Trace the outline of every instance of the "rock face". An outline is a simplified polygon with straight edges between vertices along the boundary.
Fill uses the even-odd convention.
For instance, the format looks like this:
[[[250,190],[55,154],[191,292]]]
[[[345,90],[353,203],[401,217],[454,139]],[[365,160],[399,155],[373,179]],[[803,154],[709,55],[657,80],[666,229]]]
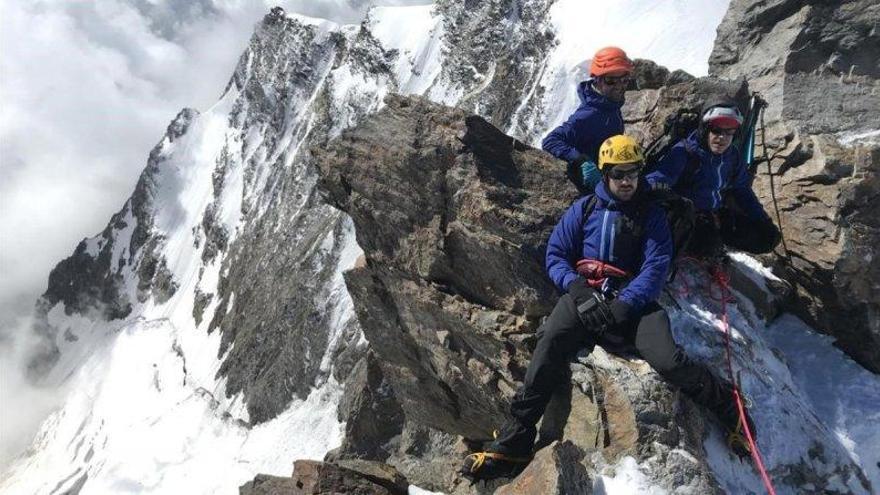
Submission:
[[[355,300],[358,317],[390,380],[409,420],[471,438],[487,437],[504,411],[504,400],[492,400],[508,393],[523,371],[514,348],[507,347],[496,337],[532,332],[555,299],[553,287],[542,271],[543,248],[558,215],[572,198],[554,161],[504,135],[483,120],[418,100],[391,96],[386,101],[386,107],[362,126],[315,154],[330,200],[353,217],[368,264],[346,274],[346,282]]]
[[[356,365],[347,379],[342,399],[338,407],[340,421],[345,423],[345,434],[341,446],[327,454],[325,459],[332,460],[339,458],[364,458],[385,461],[396,445],[403,428],[404,416],[389,382],[385,379],[375,354],[369,351]]]
[[[789,309],[838,339],[838,345],[868,369],[880,373],[880,292],[876,283],[880,274],[880,259],[875,255],[880,233],[876,212],[880,210],[880,190],[877,131],[880,127],[880,5],[871,0],[842,2],[776,0],[770,1],[734,1],[722,23],[710,61],[710,74],[727,78],[747,78],[752,89],[764,95],[770,105],[766,113],[766,137],[772,177],[761,164],[755,185],[768,211],[774,216],[773,189],[780,212],[785,242],[776,270],[797,286],[797,297]]]
[[[456,106],[473,109],[476,113],[499,125],[510,122],[518,108],[522,107],[525,113],[517,116],[519,121],[528,121],[531,112],[540,112],[540,103],[544,95],[543,88],[537,82],[546,66],[546,57],[557,42],[550,25],[548,12],[554,2],[550,0],[480,2],[453,0],[438,0],[434,6],[444,19],[444,42],[450,63],[444,67],[444,77],[463,93]],[[536,130],[521,126],[516,135],[525,135]]]

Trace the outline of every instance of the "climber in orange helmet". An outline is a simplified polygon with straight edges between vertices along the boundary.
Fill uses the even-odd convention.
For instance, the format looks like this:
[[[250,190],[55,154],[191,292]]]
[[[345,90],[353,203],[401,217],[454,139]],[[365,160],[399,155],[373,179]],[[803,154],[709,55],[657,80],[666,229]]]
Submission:
[[[624,134],[624,125],[621,109],[634,67],[633,63],[621,48],[610,46],[598,50],[593,57],[590,67],[589,79],[578,84],[577,91],[581,104],[569,118],[545,137],[541,148],[568,163],[567,175],[582,195],[592,194],[595,187],[601,180],[601,175],[596,167],[599,146],[608,138],[615,135]]]

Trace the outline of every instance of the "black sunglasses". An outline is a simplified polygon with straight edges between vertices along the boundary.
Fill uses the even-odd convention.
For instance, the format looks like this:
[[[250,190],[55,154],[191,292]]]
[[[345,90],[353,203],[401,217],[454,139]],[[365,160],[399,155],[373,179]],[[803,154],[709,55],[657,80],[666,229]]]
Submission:
[[[616,167],[611,168],[608,173],[609,178],[615,180],[623,180],[624,178],[632,180],[638,179],[643,167],[640,166],[632,169],[621,170]]]
[[[621,76],[603,76],[602,81],[607,85],[614,86],[620,84],[628,84],[631,80],[631,75],[623,75]]]

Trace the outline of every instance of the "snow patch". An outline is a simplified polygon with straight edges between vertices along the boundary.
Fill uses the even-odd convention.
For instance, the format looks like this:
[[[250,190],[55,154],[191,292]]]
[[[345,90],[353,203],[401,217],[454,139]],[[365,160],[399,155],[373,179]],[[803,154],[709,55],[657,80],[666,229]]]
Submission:
[[[252,428],[225,413],[216,395],[204,387],[212,382],[203,383],[189,373],[191,354],[180,352],[181,346],[192,349],[194,344],[215,348],[204,341],[213,337],[197,332],[189,332],[189,337],[203,342],[181,343],[185,336],[166,320],[139,321],[124,327],[110,345],[93,353],[71,379],[71,392],[64,406],[45,422],[31,449],[32,455],[17,463],[0,485],[10,493],[49,493],[59,481],[78,473],[60,486],[67,488],[83,474],[88,474],[88,488],[95,493],[137,492],[142,493],[236,493],[239,486],[259,472],[289,476],[291,460],[299,458],[320,459],[325,452],[341,444],[342,426],[336,419],[335,410],[343,388],[331,378],[304,401],[294,401],[290,408],[273,420]]]
[[[837,139],[839,143],[845,146],[852,147],[859,145],[880,145],[880,130],[871,130],[867,131],[848,131],[837,134]]]
[[[389,50],[393,49],[398,51],[395,67],[396,82],[400,92],[404,94],[424,94],[437,79],[441,72],[443,62],[442,49],[443,28],[440,16],[434,16],[432,5],[402,7],[374,7],[370,11],[366,22],[372,35],[381,43],[384,49]]]
[[[666,495],[667,491],[652,484],[646,475],[642,472],[638,463],[632,456],[626,456],[619,461],[617,465],[604,471],[610,471],[610,474],[601,474],[594,482],[593,493],[597,495],[628,494],[635,495]]]

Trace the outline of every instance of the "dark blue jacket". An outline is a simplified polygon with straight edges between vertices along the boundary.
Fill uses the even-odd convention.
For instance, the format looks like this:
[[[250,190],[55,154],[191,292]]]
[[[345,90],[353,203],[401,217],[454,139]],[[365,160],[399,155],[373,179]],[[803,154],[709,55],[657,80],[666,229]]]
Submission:
[[[577,90],[581,103],[577,110],[563,123],[547,135],[542,142],[542,148],[556,157],[569,162],[573,162],[582,155],[586,154],[595,162],[598,156],[599,147],[604,140],[610,137],[624,132],[624,124],[621,112],[622,102],[615,102],[598,93],[592,89],[591,80],[579,82]]]
[[[726,192],[730,192],[749,218],[759,221],[765,221],[769,219],[752,188],[752,177],[741,160],[739,151],[732,145],[722,155],[716,155],[702,146],[699,131],[694,131],[689,137],[675,144],[657,165],[656,169],[647,175],[648,182],[652,184],[659,182],[667,184],[676,192],[692,201],[697,211],[717,211],[723,204],[722,195]],[[688,165],[689,155],[697,156],[700,164],[690,184],[680,181]]]
[[[578,260],[586,258],[600,260],[632,273],[634,277],[619,294],[617,298],[631,306],[631,311],[638,311],[660,295],[672,260],[673,244],[664,211],[658,206],[653,204],[641,206],[638,202],[644,199],[637,194],[631,201],[623,202],[612,199],[603,182],[594,189],[598,199],[594,209],[587,220],[583,219],[584,206],[591,196],[580,198],[568,209],[554,229],[549,240],[546,255],[546,266],[549,276],[561,291],[567,292],[568,287],[577,276],[575,265]],[[627,232],[633,230],[624,226],[631,220],[640,221],[643,232],[638,243]],[[639,192],[648,190],[644,180],[639,187]]]

